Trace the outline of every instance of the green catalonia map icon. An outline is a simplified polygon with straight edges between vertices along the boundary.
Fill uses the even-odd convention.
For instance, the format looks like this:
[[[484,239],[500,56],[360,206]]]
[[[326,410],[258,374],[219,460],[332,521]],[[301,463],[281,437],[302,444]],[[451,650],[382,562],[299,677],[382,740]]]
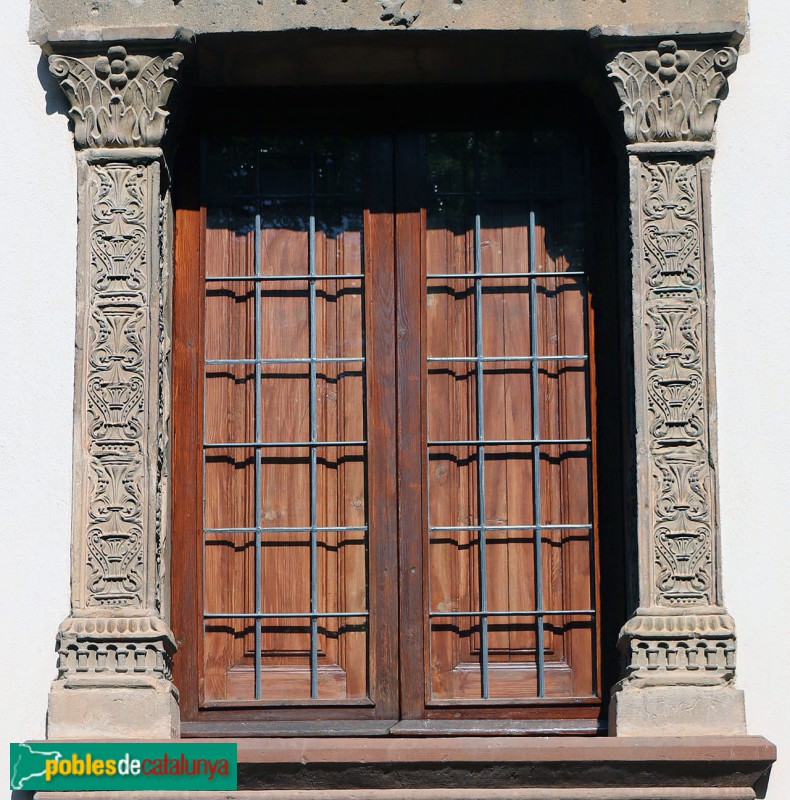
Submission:
[[[11,745],[11,752],[10,789],[15,790],[21,790],[37,788],[33,785],[38,783],[45,777],[46,769],[46,762],[53,759],[58,760],[62,757],[62,752],[58,750],[47,750],[45,744],[36,744],[20,743]]]

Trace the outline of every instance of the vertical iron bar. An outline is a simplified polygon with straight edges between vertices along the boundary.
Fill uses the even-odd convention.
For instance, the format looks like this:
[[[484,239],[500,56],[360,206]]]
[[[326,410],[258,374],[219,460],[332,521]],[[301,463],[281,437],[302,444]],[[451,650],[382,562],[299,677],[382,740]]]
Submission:
[[[206,636],[206,567],[206,544],[207,538],[204,531],[202,538],[201,565],[201,608],[203,613],[202,630],[204,641]],[[207,136],[205,132],[200,138],[200,194],[203,198],[207,192],[207,161],[208,145]],[[201,380],[202,384],[201,435],[204,441],[206,437],[206,419],[207,373],[204,348]],[[206,484],[207,480],[206,471],[207,462],[206,457],[207,452],[204,446],[202,452],[201,515],[202,525],[205,526],[206,514]],[[205,321],[207,314],[208,287],[204,279],[202,303],[203,307],[203,329],[202,334],[205,339]]]
[[[544,628],[543,607],[543,587],[541,537],[541,489],[540,472],[541,446],[536,443],[533,447],[533,505],[535,532],[534,558],[536,597],[536,651],[537,689],[538,697],[545,697],[545,659],[543,635]],[[539,372],[539,363],[534,357],[531,364],[532,438],[539,442],[540,421]],[[530,279],[530,349],[533,357],[538,355],[537,284],[537,279],[533,275]],[[535,212],[529,211],[529,273],[536,273],[535,228]]]
[[[481,679],[483,699],[489,699],[488,648],[487,582],[485,485],[485,445],[477,444],[477,491],[479,528],[478,560],[480,591],[481,659]],[[476,375],[477,436],[479,441],[485,441],[484,424],[484,391],[483,380],[484,374],[482,358],[483,354],[482,313],[482,279],[478,276],[475,280],[475,333]],[[481,273],[481,224],[479,211],[475,216],[474,245],[475,273]]]
[[[315,226],[314,203],[312,188],[313,176],[313,152],[311,146],[311,187],[308,252],[309,262],[309,352],[310,360],[309,364],[310,456],[310,639],[310,699],[318,699],[317,632],[317,537],[317,448],[314,443],[318,440],[317,427],[316,346],[316,314],[315,310],[316,296],[315,269]]]
[[[255,447],[254,489],[255,519],[255,615],[262,613],[262,585],[261,543],[262,509],[261,486],[262,473],[261,448]],[[261,389],[262,371],[261,332],[261,281],[255,281],[254,331],[255,363],[254,411],[255,443],[261,442],[262,436]],[[261,617],[255,616],[254,696],[256,700],[260,700],[262,695],[261,632]],[[261,216],[259,211],[255,217],[254,248],[254,261],[256,278],[261,275],[260,241]]]

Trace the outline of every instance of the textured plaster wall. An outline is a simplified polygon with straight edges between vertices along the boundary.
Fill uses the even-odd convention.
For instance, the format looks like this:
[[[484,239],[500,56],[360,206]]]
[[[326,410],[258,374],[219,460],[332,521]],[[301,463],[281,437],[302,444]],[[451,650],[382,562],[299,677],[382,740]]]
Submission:
[[[72,421],[75,303],[76,183],[73,148],[64,115],[54,112],[40,81],[40,50],[27,42],[28,8],[27,0],[3,0],[0,4],[0,49],[4,70],[3,113],[0,117],[0,622],[2,626],[3,656],[0,660],[0,798],[8,792],[8,742],[43,736],[48,686],[54,675],[54,632],[68,610]]]
[[[720,491],[725,601],[735,620],[739,637],[738,682],[745,691],[749,731],[771,738],[779,747],[779,759],[771,777],[769,800],[790,799],[790,535],[787,528],[790,511],[790,187],[790,84],[784,79],[790,26],[790,7],[785,0],[752,0],[749,52],[743,56],[720,114],[713,185],[713,212],[716,301],[716,349],[719,416]]]
[[[749,49],[732,80],[730,97],[721,108],[713,192],[721,503],[725,597],[740,631],[739,685],[746,690],[749,731],[768,736],[780,746],[780,759],[770,783],[769,800],[790,798],[790,623],[790,540],[787,519],[790,508],[790,234],[790,83],[784,80],[790,10],[786,0],[753,0]],[[53,89],[35,46],[27,44],[28,0],[3,0],[0,46],[4,59],[4,112],[0,119],[0,539],[0,612],[4,646],[0,678],[0,797],[7,783],[7,742],[43,736],[48,685],[54,674],[54,634],[68,607],[75,242],[76,238],[75,173],[71,141],[60,101]]]

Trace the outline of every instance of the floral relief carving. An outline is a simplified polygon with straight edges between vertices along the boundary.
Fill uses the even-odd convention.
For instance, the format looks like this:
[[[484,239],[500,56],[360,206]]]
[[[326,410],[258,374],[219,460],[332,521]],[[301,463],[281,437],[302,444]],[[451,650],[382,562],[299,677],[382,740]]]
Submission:
[[[682,301],[673,302],[665,299],[661,302],[646,306],[646,323],[649,328],[650,338],[647,357],[651,366],[658,368],[665,367],[674,361],[681,366],[689,368],[698,366],[701,361],[701,340],[700,327],[701,323],[699,306]]]
[[[143,330],[145,323],[144,310],[133,303],[126,304],[116,303],[98,303],[92,314],[92,331],[95,337],[89,355],[91,367],[99,372],[109,371],[119,367],[129,371],[138,371],[143,365]]]
[[[422,0],[381,0],[382,11],[380,15],[381,20],[387,22],[392,26],[403,26],[407,28],[411,26],[420,14],[422,10]]]
[[[692,141],[708,141],[712,134],[718,109],[727,92],[727,78],[735,69],[737,62],[737,51],[731,47],[701,51],[684,50],[673,40],[660,41],[656,49],[639,52],[620,52],[606,67],[620,97],[626,135],[630,142]]]
[[[655,465],[661,474],[661,489],[655,505],[657,527],[655,532],[658,568],[657,587],[664,598],[676,603],[706,601],[710,587],[710,529],[708,525],[708,487],[705,480],[705,464],[695,459],[693,454],[682,452],[656,459]]]
[[[146,174],[144,166],[140,165],[130,169],[128,165],[109,165],[95,172],[95,179],[98,183],[91,212],[94,223],[91,238],[91,251],[97,270],[94,281],[96,288],[101,291],[111,288],[130,290],[141,289],[144,285],[146,222],[143,189]]]
[[[148,430],[147,401],[148,371],[145,352],[148,345],[147,287],[150,256],[146,246],[147,209],[150,199],[149,174],[142,165],[117,163],[91,165],[88,187],[91,212],[88,340],[89,346],[86,407],[90,465],[86,553],[88,605],[143,605],[143,566],[146,519],[144,496]]]
[[[651,503],[656,601],[661,605],[713,603],[711,481],[707,430],[708,414],[704,365],[704,297],[697,164],[667,159],[661,162],[639,161],[641,254],[640,258],[645,290],[644,307],[646,375],[645,379],[649,464],[654,486]]]
[[[701,369],[700,310],[699,304],[684,298],[673,300],[662,299],[646,305],[645,322],[649,333],[647,359],[652,371],[647,380],[648,406],[652,416],[650,434],[665,445],[671,442],[691,443],[704,433],[704,395]]]
[[[696,199],[697,195],[695,171],[687,165],[671,161],[656,163],[644,162],[643,180],[645,184],[645,193],[643,230],[648,284],[662,294],[675,293],[683,294],[697,286],[700,279],[700,241]]]
[[[109,48],[105,56],[81,58],[65,55],[50,55],[49,69],[60,82],[63,90],[71,104],[70,115],[74,124],[75,143],[77,147],[117,147],[156,146],[160,144],[164,135],[169,112],[166,108],[171,93],[176,84],[176,76],[183,60],[183,53],[175,52],[167,56],[157,55],[152,56],[130,55],[124,46],[116,45]]]

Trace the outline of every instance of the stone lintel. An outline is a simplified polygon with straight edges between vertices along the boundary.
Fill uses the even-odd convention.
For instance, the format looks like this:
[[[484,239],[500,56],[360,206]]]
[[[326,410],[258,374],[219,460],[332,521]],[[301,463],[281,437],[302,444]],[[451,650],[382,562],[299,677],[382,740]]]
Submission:
[[[133,6],[119,3],[100,4],[91,15],[83,0],[36,0],[31,22],[32,33],[88,26],[119,28],[129,25],[180,25],[191,28],[197,34],[304,29],[343,30],[388,30],[397,35],[407,30],[518,30],[587,31],[593,22],[602,27],[623,26],[630,30],[661,34],[665,29],[678,30],[689,28],[735,31],[746,24],[748,0],[697,0],[692,5],[686,0],[643,0],[638,3],[612,4],[611,0],[552,0],[502,0],[486,3],[457,0],[453,2],[433,2],[429,0],[313,0],[302,3],[191,3],[186,0]]]

